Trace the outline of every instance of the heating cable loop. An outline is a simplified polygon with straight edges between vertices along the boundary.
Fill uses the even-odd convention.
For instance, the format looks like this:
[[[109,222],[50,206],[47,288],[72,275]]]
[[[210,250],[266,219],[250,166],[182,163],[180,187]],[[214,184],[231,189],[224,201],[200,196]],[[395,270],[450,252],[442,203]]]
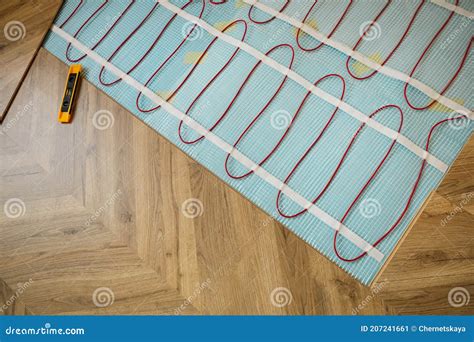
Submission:
[[[114,57],[138,31],[148,20],[151,16],[159,4],[157,1],[151,9],[141,21],[138,26],[136,26],[132,32],[128,34],[128,35],[111,54],[107,59],[108,62],[111,62]],[[153,48],[160,38],[162,34],[166,29],[167,25],[166,24],[164,29],[163,29],[155,40],[150,46],[146,53],[142,56],[140,60],[131,67],[127,72],[129,75],[135,68],[139,66]],[[102,85],[106,86],[110,86],[114,84],[118,83],[122,80],[119,78],[111,82],[107,82],[103,80],[104,67],[102,65],[99,75],[99,81]],[[173,18],[168,22],[170,22],[175,18]]]
[[[289,133],[297,119],[311,93],[309,90],[305,95],[292,117],[291,121],[281,137],[268,154],[258,163],[258,167],[262,167],[267,161],[277,150]],[[314,84],[316,86],[323,82],[332,78],[340,79],[342,86],[341,95],[339,98],[342,100],[344,96],[346,89],[345,81],[342,76],[335,74],[329,74],[324,76],[317,80]],[[236,149],[238,144],[242,141],[247,134],[256,123],[260,117],[263,113],[265,107],[252,121],[244,130],[240,135],[232,147]],[[241,179],[245,178],[254,172],[254,170],[250,170],[246,173],[242,175],[233,175],[228,166],[231,155],[232,154],[228,153],[224,165],[226,172],[228,176],[234,179]],[[336,113],[338,109],[337,106],[332,113],[330,118],[325,125],[325,127],[329,126]]]
[[[131,8],[134,4],[136,0],[131,0],[130,2],[117,18],[115,19],[113,23],[102,36],[91,48],[91,50],[95,50],[104,40],[108,35],[116,26]],[[72,37],[77,38],[78,36],[91,20],[108,4],[109,0],[105,0],[82,24],[76,31]],[[68,43],[66,50],[66,57],[68,61],[72,63],[76,63],[84,59],[87,56],[84,54],[77,58],[72,58],[70,55],[71,43]],[[83,4],[83,0],[81,0],[70,15],[68,17],[59,27],[62,28],[75,16],[80,8]]]
[[[321,191],[315,197],[312,202],[312,204],[316,204],[325,193],[329,190],[330,186],[342,167],[352,147],[360,134],[366,126],[366,124],[362,123],[350,141],[337,165],[329,179]],[[288,185],[288,183],[300,166],[320,140],[322,136],[329,127],[335,113],[334,113],[328,121],[325,126],[294,166],[283,182],[284,184]],[[349,212],[368,186],[375,177],[385,162],[396,143],[396,139],[393,139],[391,144],[387,150],[384,156],[364,186],[360,191],[353,203],[346,212]],[[400,133],[403,125],[403,113],[400,107],[396,105],[386,105],[379,108],[370,115],[370,118],[374,118],[378,114],[383,111],[392,108],[398,111],[400,118],[397,133]],[[308,211],[308,208],[304,208],[296,213],[289,214],[284,212],[280,206],[281,190],[277,193],[276,202],[276,206],[280,215],[288,219],[292,219],[297,217]],[[342,260],[338,254],[335,249],[336,256]],[[340,221],[341,225],[343,225],[344,221]],[[336,234],[340,231],[336,230]]]
[[[337,106],[331,114],[329,118],[322,129],[299,160],[295,164],[292,169],[283,182],[285,184],[287,184],[302,162],[304,161],[311,151],[318,143],[329,128],[339,108]],[[342,101],[344,98],[346,91],[346,84],[344,79],[341,75],[337,74],[329,74],[317,80],[314,84],[316,86],[320,83],[326,80],[334,77],[341,81],[342,87],[341,94],[339,98]],[[298,216],[307,211],[307,207],[299,212],[299,213],[292,215],[285,214],[280,207],[280,199],[282,191],[281,188],[277,194],[276,203],[276,207],[279,213],[282,217],[289,218],[293,218]],[[310,95],[308,91],[299,106],[293,120],[292,121],[289,128],[290,128],[299,112],[301,111]],[[326,185],[324,189],[312,202],[314,205],[324,193],[327,189],[335,176],[336,171],[331,178],[330,182]]]
[[[467,60],[474,40],[472,36],[467,47],[459,64],[459,65],[454,74],[444,87],[439,94],[443,96],[450,86],[452,85],[459,75]],[[437,102],[437,99],[433,99],[429,101],[427,105],[423,106],[417,106],[412,103],[408,98],[407,91],[409,83],[405,83],[404,92],[404,97],[407,103],[410,107],[415,110],[422,110],[426,109],[430,107]],[[410,73],[411,78],[416,71],[432,43],[435,40],[433,39],[431,43],[426,48],[417,62],[415,66]],[[461,113],[466,117],[472,119],[472,115],[467,110],[465,113]]]
[[[366,123],[362,123],[350,141],[337,165],[328,181],[321,191],[314,199],[311,203],[316,204],[319,200],[329,188],[334,179],[342,167],[350,150],[361,132],[366,125]],[[318,135],[294,166],[283,182],[287,184],[298,169],[301,164],[308,156],[311,151],[316,145],[329,127],[334,117],[334,113],[326,124],[322,131]],[[400,121],[397,133],[400,133],[403,125],[403,113],[399,107],[395,105],[387,105],[378,109],[369,116],[370,118],[374,118],[377,114],[386,109],[393,108],[397,109],[400,114]],[[277,209],[281,216],[288,218],[294,218],[299,216],[307,211],[307,208],[303,209],[295,214],[288,214],[284,213],[280,206],[281,191],[277,194],[276,203]],[[396,139],[392,139],[392,144],[389,149],[389,150],[383,159],[384,162],[387,158],[389,153],[392,149]],[[377,171],[380,169],[381,165],[375,170]]]
[[[374,243],[370,244],[371,248],[375,248],[391,234],[395,230],[406,215],[414,198],[427,163],[426,159],[422,159],[420,168],[409,196],[408,197],[404,208],[397,219],[390,228],[385,231]],[[385,161],[393,147],[393,142],[391,147],[380,164],[362,188],[344,214],[340,221],[342,226],[346,219],[364,192],[370,184]],[[337,238],[341,230],[336,230],[333,239],[333,248],[336,255],[340,260],[347,262],[354,262],[361,259],[366,256],[369,250],[365,251],[354,257],[349,258],[342,256],[337,247]],[[465,120],[465,116],[461,115],[451,118],[443,119],[432,126],[429,132],[426,142],[426,150],[429,154],[431,139],[434,132],[440,125],[450,121]]]
[[[228,114],[253,74],[262,63],[262,61],[258,61],[247,75],[228,105],[226,109],[208,130],[211,132],[217,127]],[[187,116],[192,107],[196,104],[199,99],[207,90],[217,77],[217,73],[202,89],[192,102],[185,112]],[[280,91],[287,79],[285,76],[274,93],[257,115],[258,118],[265,111]],[[294,61],[294,50],[292,46],[288,44],[279,44],[270,49],[266,54],[267,56],[278,49],[285,48],[290,49],[291,55],[291,59],[289,65],[291,67]],[[178,134],[181,141],[186,144],[193,144],[203,139],[205,136],[201,136],[193,140],[186,140],[182,134],[182,126],[183,122],[181,119],[178,129]],[[231,60],[219,71],[219,74],[227,67]],[[235,52],[231,59],[234,57],[236,52]]]
[[[218,39],[216,36],[208,45],[189,71],[173,92],[164,100],[170,101],[179,91],[185,84],[189,79],[198,67],[200,63],[205,57],[208,52],[217,41]],[[211,79],[211,80],[204,88],[201,92],[203,93],[222,73],[230,64],[240,50],[237,46],[234,50],[231,56],[227,61]],[[225,27],[222,31],[223,32],[227,31],[232,27],[238,24],[242,24],[244,26],[244,30],[242,35],[240,39],[243,41],[247,33],[247,23],[243,19],[239,19],[232,22]],[[149,109],[143,109],[140,105],[139,101],[142,94],[141,91],[137,96],[136,101],[136,105],[137,109],[144,113],[149,113],[158,109],[162,106],[158,105]],[[151,83],[154,78],[164,65],[169,59],[168,57],[163,64],[155,70],[155,71],[150,77],[145,84],[145,88]]]
[[[418,68],[422,63],[425,56],[434,44],[435,42],[448,25],[456,12],[451,11],[448,17],[443,24],[432,38],[421,54],[410,73],[408,77],[412,78]],[[450,86],[458,76],[467,59],[472,43],[472,39],[466,50],[462,59],[459,66],[452,77],[438,95],[443,95]],[[409,83],[405,83],[404,90],[404,97],[409,107],[415,110],[423,110],[428,108],[436,102],[436,99],[434,99],[424,106],[415,106],[409,99],[407,93]],[[455,0],[455,6],[458,6],[460,0]]]
[[[160,40],[164,34],[177,17],[177,14],[173,14],[173,16],[168,20],[146,52],[142,56],[127,72],[127,75],[131,73],[143,62]],[[149,81],[145,84],[148,85],[154,77],[180,49],[184,45],[187,40],[193,33],[196,30],[197,24],[194,24],[175,49],[162,63],[154,72]],[[132,38],[151,16],[156,8],[159,4],[158,1],[154,6],[140,23],[126,38],[109,57],[108,61],[111,61],[118,52],[124,47],[128,40]],[[100,83],[105,86],[111,86],[121,81],[120,77],[112,82],[107,82],[103,80],[104,67],[102,67],[99,76]],[[201,0],[201,8],[198,17],[201,18],[205,9],[205,0]],[[190,0],[179,9],[184,10],[194,1]],[[137,101],[137,108],[141,110],[139,106]]]
[[[394,47],[389,53],[387,57],[380,63],[380,66],[384,66],[391,58],[409,34],[411,28],[425,3],[425,0],[420,0],[420,1],[405,30],[403,34]],[[391,0],[389,0],[371,23],[367,26],[362,34],[356,43],[352,48],[353,51],[357,51],[357,49],[366,36],[367,34],[382,16],[391,2]],[[358,76],[353,73],[349,67],[349,63],[352,58],[349,55],[346,60],[346,68],[350,76],[358,80],[364,80],[369,78],[376,74],[378,71],[377,69],[373,70],[370,74],[363,76]]]
[[[249,9],[248,13],[248,17],[250,21],[256,24],[266,24],[274,20],[275,18],[275,16],[273,16],[266,20],[261,21],[255,20],[257,19],[252,18],[252,12],[254,8],[253,4]],[[281,7],[278,12],[281,13],[286,9],[290,2],[289,0],[285,0],[285,2]]]
[[[296,42],[299,48],[304,51],[306,52],[310,52],[314,51],[318,49],[325,44],[324,42],[320,42],[319,44],[312,48],[307,48],[302,45],[300,41],[301,27],[302,26],[306,24],[306,21],[310,15],[314,7],[317,5],[318,1],[316,0],[311,7],[310,7],[302,21],[302,22],[301,26],[297,28],[296,38]],[[353,3],[353,0],[349,0],[349,1],[343,12],[336,23],[333,27],[331,31],[327,36],[327,38],[331,38],[333,35],[337,30],[339,26],[345,18],[349,10]]]

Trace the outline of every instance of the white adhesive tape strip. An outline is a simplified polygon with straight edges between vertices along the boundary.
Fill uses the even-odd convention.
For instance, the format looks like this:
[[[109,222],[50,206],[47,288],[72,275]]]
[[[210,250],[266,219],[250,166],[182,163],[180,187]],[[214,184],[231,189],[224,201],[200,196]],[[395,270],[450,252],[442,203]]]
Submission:
[[[292,200],[303,208],[308,207],[309,212],[334,230],[338,229],[342,224],[327,213],[303,197],[286,185],[280,180],[271,174],[216,135],[205,128],[191,118],[163,99],[132,77],[127,74],[87,47],[59,27],[55,25],[50,30],[85,54],[97,64],[104,67],[128,84],[157,104],[161,106],[170,114],[181,120],[189,127],[201,135],[206,136],[206,139],[222,150],[227,153],[232,153],[232,156],[248,169],[254,169],[256,175],[271,185],[276,189],[282,189],[282,192]],[[367,254],[378,262],[382,262],[384,255],[380,251],[345,226],[341,234],[359,248],[364,251],[368,250]]]
[[[396,132],[372,119],[367,119],[368,116],[359,111],[353,107],[319,88],[314,86],[313,84],[292,70],[280,64],[271,58],[265,55],[251,46],[221,32],[202,20],[184,11],[165,0],[160,0],[161,5],[181,17],[189,21],[194,22],[214,36],[236,47],[240,47],[241,49],[272,68],[292,79],[309,91],[334,106],[339,108],[356,119],[362,122],[367,122],[367,125],[380,133],[389,137],[394,136]],[[422,159],[425,152],[426,151],[402,135],[398,135],[397,142]],[[428,162],[444,174],[448,169],[448,165],[434,156],[429,154]]]
[[[369,67],[370,68],[376,70],[382,74],[409,84],[424,93],[432,99],[457,112],[474,120],[474,115],[470,110],[448,98],[444,96],[425,84],[397,70],[378,63],[357,51],[355,51],[346,45],[326,36],[308,25],[303,23],[296,19],[279,12],[268,6],[256,0],[242,0],[246,3],[254,6],[270,15],[275,17],[297,28],[301,28],[305,32],[320,41],[325,42],[325,44],[334,48]]]
[[[474,18],[474,13],[471,12],[459,6],[457,6],[451,3],[449,3],[443,0],[430,0],[430,2],[444,8],[454,12],[458,14],[469,18],[470,19]]]

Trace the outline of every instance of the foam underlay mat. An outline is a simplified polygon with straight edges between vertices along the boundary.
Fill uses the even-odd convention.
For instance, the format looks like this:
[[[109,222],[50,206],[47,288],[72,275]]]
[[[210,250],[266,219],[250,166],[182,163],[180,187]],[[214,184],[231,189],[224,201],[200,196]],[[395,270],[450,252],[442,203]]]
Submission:
[[[473,131],[472,114],[473,55],[471,47],[474,28],[471,18],[474,1],[316,1],[162,1],[142,0],[78,1],[66,0],[44,44],[45,48],[69,65],[74,61],[83,64],[86,78],[136,116],[331,260],[364,284],[370,284],[385,264],[430,193],[435,190]]]

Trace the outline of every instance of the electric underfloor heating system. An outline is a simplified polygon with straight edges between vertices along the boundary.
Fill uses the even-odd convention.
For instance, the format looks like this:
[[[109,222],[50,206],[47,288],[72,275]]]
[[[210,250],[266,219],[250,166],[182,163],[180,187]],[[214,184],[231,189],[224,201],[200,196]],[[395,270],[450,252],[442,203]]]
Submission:
[[[141,0],[78,1],[66,0],[43,46],[66,63],[83,63],[86,78],[151,127],[242,194],[309,244],[364,284],[370,284],[380,271],[430,194],[439,184],[472,133],[473,33],[473,1],[310,1],[163,1]]]

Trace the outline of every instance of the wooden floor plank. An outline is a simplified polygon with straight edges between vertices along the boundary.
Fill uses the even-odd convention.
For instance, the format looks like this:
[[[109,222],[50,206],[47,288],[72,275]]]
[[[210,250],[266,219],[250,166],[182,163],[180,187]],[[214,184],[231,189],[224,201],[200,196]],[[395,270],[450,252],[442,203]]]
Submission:
[[[7,113],[9,107],[31,63],[40,47],[42,41],[53,21],[62,3],[62,0],[9,0],[0,2],[0,27],[4,33],[0,35],[0,72],[0,123],[2,122]]]

